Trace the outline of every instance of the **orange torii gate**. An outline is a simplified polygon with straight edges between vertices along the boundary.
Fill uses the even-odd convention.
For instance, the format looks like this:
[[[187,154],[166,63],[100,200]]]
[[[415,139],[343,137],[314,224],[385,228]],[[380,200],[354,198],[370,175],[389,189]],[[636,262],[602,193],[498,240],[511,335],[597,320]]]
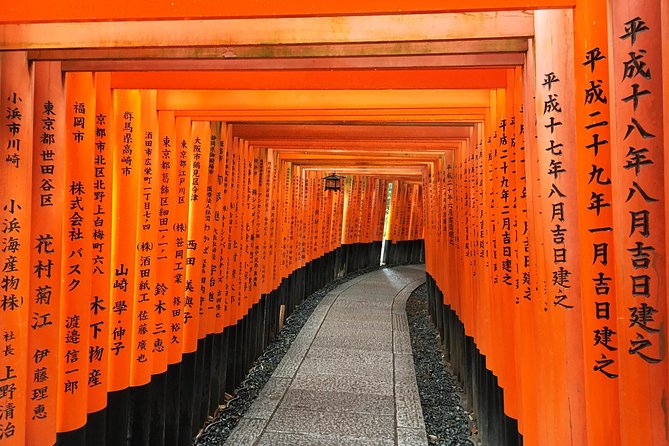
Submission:
[[[669,6],[665,2],[620,0],[473,1],[457,6],[426,0],[415,2],[348,2],[305,6],[298,1],[224,5],[217,1],[188,2],[176,7],[161,1],[139,2],[126,8],[65,2],[56,9],[31,2],[10,6],[0,19],[0,255],[0,445],[54,444],[189,444],[203,421],[235,386],[278,329],[283,307],[288,314],[306,296],[333,278],[377,263],[385,239],[388,264],[425,260],[433,314],[452,362],[479,417],[481,435],[486,441],[540,445],[669,445],[665,404],[668,388],[666,313],[665,147],[669,141]],[[322,190],[322,177],[334,171],[346,176],[341,193]],[[383,234],[389,183],[391,192],[387,234]]]

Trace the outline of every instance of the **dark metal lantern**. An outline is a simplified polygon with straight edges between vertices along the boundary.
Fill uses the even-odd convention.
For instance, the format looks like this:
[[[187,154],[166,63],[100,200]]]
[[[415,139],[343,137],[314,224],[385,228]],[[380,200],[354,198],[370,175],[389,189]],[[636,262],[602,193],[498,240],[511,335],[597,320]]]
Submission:
[[[337,191],[341,190],[341,177],[337,176],[334,172],[332,174],[327,176],[324,178],[325,184],[325,191],[331,190],[336,192]]]

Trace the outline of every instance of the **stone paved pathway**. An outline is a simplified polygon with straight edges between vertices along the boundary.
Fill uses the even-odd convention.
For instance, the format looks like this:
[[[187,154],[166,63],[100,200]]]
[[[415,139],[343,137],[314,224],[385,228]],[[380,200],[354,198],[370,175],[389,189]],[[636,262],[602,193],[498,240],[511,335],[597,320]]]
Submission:
[[[423,266],[401,266],[365,274],[341,285],[329,293],[314,311],[263,390],[227,440],[226,445],[335,446],[392,445],[403,446],[428,445],[416,383],[405,307],[406,301],[412,292],[426,280]]]

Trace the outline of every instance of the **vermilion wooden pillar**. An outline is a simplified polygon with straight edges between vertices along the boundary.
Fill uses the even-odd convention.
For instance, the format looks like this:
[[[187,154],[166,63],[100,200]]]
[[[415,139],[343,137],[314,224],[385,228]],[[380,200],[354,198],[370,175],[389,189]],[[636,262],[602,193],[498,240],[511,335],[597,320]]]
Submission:
[[[226,128],[225,143],[225,175],[223,179],[223,199],[222,214],[221,218],[223,222],[222,229],[222,237],[221,268],[225,268],[222,272],[222,282],[224,297],[224,327],[228,327],[233,323],[232,294],[232,290],[230,284],[230,269],[232,253],[232,243],[231,239],[232,229],[232,203],[234,155],[233,150],[233,126],[228,124]]]
[[[90,342],[85,329],[90,326],[90,309],[92,266],[91,256],[94,221],[93,197],[95,125],[95,87],[92,73],[67,73],[66,82],[66,130],[65,143],[67,150],[67,161],[65,169],[65,217],[63,229],[63,247],[61,255],[62,269],[62,285],[60,297],[60,324],[59,347],[60,357],[58,380],[58,432],[64,434],[64,444],[75,444],[84,439],[87,410],[89,377],[87,359]]]
[[[13,446],[23,445],[26,440],[26,418],[33,408],[34,400],[28,405],[28,399],[26,375],[28,362],[34,353],[28,352],[30,295],[31,279],[30,248],[33,244],[30,234],[31,208],[31,187],[33,148],[33,98],[32,77],[25,52],[7,52],[0,55],[0,105],[3,111],[0,115],[0,144],[4,152],[0,160],[0,318],[3,328],[0,333],[0,410],[11,415],[1,421],[3,435],[0,444]],[[45,398],[50,397],[49,406],[53,408],[52,402],[57,398],[58,390],[54,379],[45,391]],[[53,357],[45,360],[53,378],[57,376]],[[46,321],[58,325],[58,320],[55,316]],[[53,410],[47,416],[55,418],[57,411]],[[47,355],[37,355],[43,359]]]
[[[140,443],[148,443],[150,436],[151,406],[151,392],[150,385],[152,369],[154,332],[156,306],[153,299],[156,286],[156,269],[155,265],[157,236],[157,208],[156,199],[158,191],[157,157],[156,136],[158,132],[155,102],[155,91],[143,90],[140,93],[139,115],[136,124],[139,128],[138,138],[135,142],[139,163],[136,167],[140,170],[139,176],[136,229],[137,233],[137,241],[135,247],[135,269],[129,273],[135,275],[135,285],[133,291],[133,299],[131,345],[130,410],[128,422],[132,441]]]
[[[583,342],[578,261],[580,253],[578,238],[577,214],[576,155],[572,148],[575,144],[574,99],[572,16],[571,11],[537,11],[535,15],[537,147],[539,166],[542,221],[532,222],[543,226],[544,242],[543,257],[546,265],[548,300],[545,307],[546,317],[539,322],[550,328],[543,338],[551,353],[547,355],[545,388],[552,402],[549,414],[556,423],[544,426],[539,440],[541,444],[578,445],[586,443],[583,384]]]
[[[202,267],[202,276],[200,287],[201,292],[204,299],[203,308],[206,318],[201,328],[200,337],[208,336],[215,332],[216,318],[216,308],[215,285],[212,281],[216,271],[215,266],[218,261],[218,229],[216,219],[216,196],[218,192],[218,173],[220,158],[220,152],[221,122],[210,122],[210,136],[207,166],[208,182],[206,192],[205,226],[208,230],[205,240],[205,261]],[[207,337],[207,349],[211,348],[210,343],[211,339]]]
[[[669,3],[661,2],[662,18],[662,52],[663,94],[663,122],[664,148],[669,147],[669,119]],[[665,253],[669,248],[669,227],[665,226]],[[668,171],[669,167],[669,157],[664,157],[664,172]],[[669,196],[669,182],[665,181],[664,186],[665,196]],[[665,222],[669,214],[669,207],[665,206]],[[669,343],[669,331],[667,331],[665,343]],[[665,274],[669,280],[669,269]],[[669,309],[669,295],[667,298],[667,305]]]
[[[153,329],[156,312],[154,299],[156,271],[155,262],[157,247],[156,217],[157,213],[156,199],[158,190],[158,177],[156,159],[159,152],[156,146],[157,124],[157,117],[155,109],[155,92],[140,91],[139,138],[136,142],[140,162],[136,168],[140,169],[136,227],[137,231],[135,278],[132,336],[131,357],[131,385],[136,388],[149,383],[152,371],[153,347]]]
[[[455,244],[456,219],[455,212],[455,190],[456,158],[455,150],[451,150],[445,153],[445,186],[443,189],[443,197],[445,198],[442,202],[445,209],[445,232],[443,245],[447,250],[448,255],[446,264],[444,266],[441,285],[444,295],[447,304],[451,304],[457,290],[456,286],[457,282],[451,280],[456,257]],[[393,196],[396,192],[396,188],[393,185]]]
[[[485,120],[484,173],[484,200],[486,211],[485,215],[486,265],[488,281],[487,305],[490,310],[490,318],[486,328],[488,343],[481,344],[481,351],[486,357],[488,369],[499,377],[503,355],[500,350],[504,347],[502,341],[503,337],[501,319],[496,313],[503,308],[501,303],[500,268],[499,258],[502,252],[499,245],[501,229],[499,187],[501,180],[500,166],[502,162],[499,151],[499,136],[497,127],[499,123],[498,108],[503,107],[503,95],[495,90],[490,92],[490,107]],[[504,387],[504,377],[500,377],[500,386]],[[459,178],[461,174],[457,171],[453,173]]]
[[[173,253],[168,260],[169,275],[165,279],[169,288],[168,301],[169,321],[167,353],[168,373],[168,392],[169,396],[166,400],[165,417],[165,445],[178,445],[179,432],[183,429],[180,416],[182,388],[182,377],[185,373],[182,362],[184,343],[184,319],[186,279],[186,256],[189,221],[189,208],[191,164],[191,123],[189,118],[172,116],[161,113],[159,117],[159,134],[161,138],[161,146],[165,146],[165,139],[173,135],[174,165],[172,173],[174,177],[174,205],[171,209],[171,223],[173,248],[167,252]],[[162,272],[163,266],[159,262],[157,271]]]
[[[576,140],[579,229],[582,313],[583,319],[584,375],[587,434],[588,444],[605,444],[614,446],[620,444],[618,417],[619,411],[618,388],[618,359],[620,348],[618,333],[623,324],[617,323],[616,295],[617,291],[613,279],[616,260],[613,242],[613,214],[617,212],[611,189],[611,152],[612,142],[609,127],[610,118],[609,67],[611,60],[608,49],[607,10],[605,0],[579,2],[574,13],[574,56],[576,115]],[[607,417],[600,416],[604,409]]]
[[[90,316],[88,363],[88,402],[87,441],[96,441],[103,445],[102,438],[106,431],[106,415],[109,369],[109,333],[111,309],[109,305],[111,289],[110,284],[112,268],[112,220],[113,166],[112,145],[114,138],[114,116],[112,91],[110,85],[111,77],[109,73],[94,73],[96,95],[95,100],[95,138],[93,188],[93,229],[91,245],[92,251],[92,261],[91,294],[89,310]]]
[[[28,403],[26,409],[26,445],[33,445],[56,442],[56,413],[58,362],[58,324],[60,308],[61,272],[60,252],[62,252],[63,199],[65,187],[65,172],[66,154],[64,142],[65,136],[65,102],[64,85],[59,62],[39,62],[34,65],[35,77],[35,90],[34,95],[36,119],[33,124],[32,202],[31,243],[30,264],[39,268],[31,280],[30,314],[38,317],[29,324],[31,332],[28,339],[28,366],[26,375],[28,388]],[[15,248],[4,244],[3,251],[12,253]],[[34,357],[35,353],[47,351],[54,353],[43,357],[41,353]]]
[[[227,226],[225,211],[227,207],[226,200],[226,196],[227,188],[226,184],[227,168],[227,125],[221,122],[221,127],[218,133],[219,136],[217,158],[218,156],[217,186],[214,213],[216,241],[217,247],[216,256],[216,260],[212,266],[215,283],[213,290],[215,294],[216,304],[216,314],[215,333],[222,333],[225,326],[226,311],[224,272],[227,252],[226,248],[226,241],[224,236]]]
[[[552,332],[546,321],[548,276],[543,256],[544,238],[544,229],[540,223],[543,212],[540,199],[543,193],[539,160],[539,148],[536,136],[538,131],[535,123],[537,112],[535,106],[536,84],[536,64],[534,39],[529,39],[523,74],[523,122],[525,138],[525,174],[526,178],[529,244],[529,271],[530,289],[532,298],[528,317],[534,321],[535,334],[534,339],[530,344],[533,366],[527,373],[531,373],[536,384],[532,391],[539,400],[536,388],[552,388],[549,374],[546,370],[550,367],[547,356],[551,354],[551,349],[540,348],[540,340]],[[522,433],[526,444],[541,444],[540,434],[543,430],[541,420],[552,418],[550,405],[537,402],[536,411],[530,413]]]
[[[470,260],[473,270],[472,279],[472,294],[477,296],[471,304],[471,309],[469,319],[473,324],[470,333],[482,345],[487,345],[487,332],[489,316],[489,292],[490,282],[487,274],[486,238],[488,227],[483,223],[484,205],[486,200],[485,175],[487,162],[486,157],[487,151],[483,122],[478,122],[472,130],[469,142],[472,158],[469,189],[471,208],[471,235]],[[447,172],[443,171],[441,177],[443,182]]]
[[[186,292],[184,298],[184,338],[183,353],[192,353],[196,351],[199,328],[200,310],[200,282],[202,275],[204,225],[204,213],[206,205],[206,190],[208,182],[207,170],[210,139],[210,128],[208,122],[197,121],[192,124],[191,139],[192,143],[191,166],[191,177],[189,195],[189,227],[186,245]]]
[[[173,415],[175,386],[178,385],[177,367],[169,367],[169,356],[172,340],[172,331],[173,311],[177,310],[173,300],[181,298],[172,280],[176,248],[176,239],[177,175],[179,167],[177,163],[177,154],[179,147],[175,130],[175,118],[173,112],[158,112],[158,130],[155,138],[158,164],[155,174],[156,181],[154,187],[160,188],[156,205],[157,219],[157,235],[155,253],[156,286],[153,293],[156,313],[153,322],[153,343],[152,380],[155,384],[152,388],[151,397],[152,403],[151,410],[152,416],[150,438],[151,444],[166,444],[166,435],[170,427],[174,425]]]
[[[241,317],[241,292],[239,284],[240,266],[241,257],[239,239],[240,241],[240,219],[238,213],[240,209],[240,190],[242,182],[241,156],[238,137],[234,137],[232,147],[232,170],[233,172],[231,186],[232,184],[230,213],[231,219],[231,227],[229,247],[231,252],[230,281],[228,285],[231,290],[231,294],[232,316],[231,321],[234,325]]]
[[[536,435],[536,428],[539,398],[536,392],[540,370],[536,367],[539,362],[534,353],[539,350],[535,314],[535,308],[538,304],[537,294],[533,288],[531,245],[538,242],[532,238],[529,224],[530,206],[527,170],[530,164],[527,155],[526,135],[528,110],[526,110],[524,96],[527,81],[523,69],[519,67],[514,70],[514,104],[513,111],[515,120],[516,170],[515,200],[517,208],[517,224],[515,232],[517,239],[517,279],[516,300],[518,307],[516,322],[517,344],[519,362],[518,369],[518,384],[520,413],[518,418],[519,430],[527,444],[531,444]]]
[[[115,90],[113,100],[114,121],[112,151],[112,192],[113,196],[111,216],[112,223],[111,286],[109,305],[111,315],[108,334],[109,338],[109,377],[108,385],[109,399],[107,423],[107,439],[109,444],[127,438],[127,427],[132,341],[132,317],[134,305],[135,274],[137,233],[136,229],[138,212],[137,203],[139,195],[139,180],[141,173],[140,95],[138,90]]]
[[[171,315],[169,337],[168,364],[176,364],[180,362],[184,351],[184,314],[186,279],[187,245],[189,226],[189,213],[191,170],[191,123],[189,118],[179,117],[175,119],[174,129],[176,152],[175,170],[176,180],[176,201],[174,213],[174,257],[171,261]]]
[[[520,308],[521,298],[519,294],[521,277],[519,277],[521,258],[520,248],[522,229],[519,218],[521,195],[516,192],[522,188],[523,180],[518,178],[521,154],[517,141],[517,121],[518,103],[517,90],[521,87],[517,83],[517,74],[512,70],[507,70],[505,120],[500,123],[499,129],[502,134],[503,139],[500,143],[501,155],[507,160],[506,178],[502,178],[500,195],[502,208],[502,219],[501,223],[502,231],[502,255],[503,285],[507,287],[508,296],[506,300],[509,316],[508,320],[513,321],[507,328],[508,336],[506,342],[510,344],[505,354],[514,360],[507,359],[506,368],[508,372],[508,385],[504,395],[505,413],[510,417],[521,422],[522,417],[521,394],[521,381],[518,377],[523,363],[523,358],[520,346],[521,329]]]
[[[188,231],[185,240],[185,287],[183,313],[183,324],[182,365],[180,401],[179,443],[187,442],[192,436],[193,421],[199,417],[198,393],[199,389],[196,384],[201,384],[197,378],[197,354],[200,320],[203,316],[200,311],[201,303],[200,283],[202,276],[202,265],[204,260],[203,239],[205,231],[204,217],[206,202],[206,190],[208,182],[207,168],[210,139],[210,122],[196,121],[192,123],[190,137],[190,184],[188,190]]]
[[[662,38],[662,2],[648,1],[633,2],[612,0],[609,4],[611,22],[609,28],[611,92],[611,149],[616,269],[616,281],[619,327],[620,432],[622,444],[669,444],[666,397],[668,372],[665,329],[667,320],[666,247],[664,145],[663,89]]]

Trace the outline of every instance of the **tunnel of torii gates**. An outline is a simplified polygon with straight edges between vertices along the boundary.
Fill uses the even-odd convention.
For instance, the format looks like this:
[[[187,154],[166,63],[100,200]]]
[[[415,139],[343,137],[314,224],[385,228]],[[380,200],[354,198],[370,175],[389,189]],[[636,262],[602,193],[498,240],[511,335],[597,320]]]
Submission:
[[[479,418],[480,433],[487,444],[572,445],[669,445],[665,157],[669,124],[669,2],[658,0],[500,0],[438,1],[240,2],[155,0],[122,5],[111,2],[3,2],[0,29],[0,446],[63,444],[189,444],[205,419],[234,388],[277,331],[281,313],[286,315],[310,293],[338,276],[378,264],[383,242],[386,264],[426,261],[431,311],[451,361]],[[344,177],[342,191],[324,191],[323,177],[334,172]],[[389,185],[391,193],[388,223],[384,226]]]

